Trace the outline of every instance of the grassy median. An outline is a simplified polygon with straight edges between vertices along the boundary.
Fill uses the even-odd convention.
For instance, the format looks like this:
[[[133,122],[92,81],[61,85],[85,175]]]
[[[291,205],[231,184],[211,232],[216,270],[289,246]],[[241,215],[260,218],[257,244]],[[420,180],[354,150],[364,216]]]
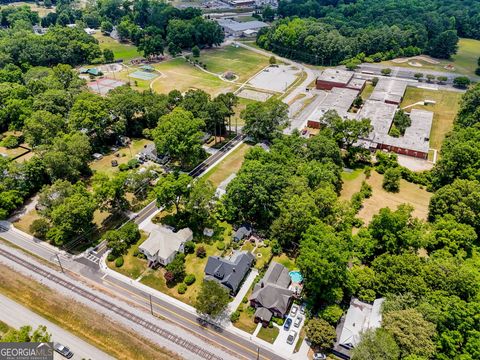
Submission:
[[[177,355],[141,337],[133,331],[113,321],[103,314],[97,312],[91,308],[58,293],[34,281],[30,278],[15,272],[6,266],[0,264],[0,292],[45,318],[86,341],[103,351],[118,359],[180,359]]]

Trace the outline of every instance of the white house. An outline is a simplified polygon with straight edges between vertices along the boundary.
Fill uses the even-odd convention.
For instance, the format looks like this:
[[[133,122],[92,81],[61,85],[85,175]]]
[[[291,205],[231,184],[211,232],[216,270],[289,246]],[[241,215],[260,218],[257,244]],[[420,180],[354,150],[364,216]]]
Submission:
[[[146,256],[150,267],[153,267],[159,264],[164,266],[170,263],[178,252],[184,252],[184,243],[193,239],[193,232],[188,228],[181,229],[176,233],[165,227],[157,226],[150,234],[146,241],[143,242],[139,247],[139,251]]]

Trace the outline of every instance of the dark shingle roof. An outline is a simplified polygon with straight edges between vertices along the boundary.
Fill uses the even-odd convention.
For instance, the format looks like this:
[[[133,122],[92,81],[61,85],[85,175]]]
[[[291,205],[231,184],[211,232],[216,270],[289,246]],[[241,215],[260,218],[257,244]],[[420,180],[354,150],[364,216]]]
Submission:
[[[209,257],[205,270],[205,280],[215,280],[231,290],[235,293],[237,292],[240,285],[245,276],[251,267],[255,259],[251,253],[245,252],[238,252],[233,260],[229,260],[215,256]]]

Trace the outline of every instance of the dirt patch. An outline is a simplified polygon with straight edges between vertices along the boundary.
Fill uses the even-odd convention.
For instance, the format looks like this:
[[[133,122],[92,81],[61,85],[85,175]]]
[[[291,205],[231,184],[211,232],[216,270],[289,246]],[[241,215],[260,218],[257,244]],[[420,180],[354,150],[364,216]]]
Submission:
[[[248,99],[258,101],[264,102],[268,100],[273,95],[271,94],[257,91],[248,89],[242,89],[237,95],[237,96]]]

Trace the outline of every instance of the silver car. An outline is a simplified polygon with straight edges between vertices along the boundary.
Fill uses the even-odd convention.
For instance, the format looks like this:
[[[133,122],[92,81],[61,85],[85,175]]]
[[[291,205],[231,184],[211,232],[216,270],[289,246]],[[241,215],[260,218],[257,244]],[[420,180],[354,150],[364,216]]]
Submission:
[[[289,334],[287,338],[286,342],[291,345],[293,344],[297,335],[297,332],[295,330],[291,330],[289,333]]]
[[[294,327],[298,328],[300,325],[303,319],[303,317],[299,315],[294,321],[293,326],[294,324]]]
[[[298,306],[294,305],[293,304],[291,310],[290,314],[293,319],[296,315],[298,311]]]

